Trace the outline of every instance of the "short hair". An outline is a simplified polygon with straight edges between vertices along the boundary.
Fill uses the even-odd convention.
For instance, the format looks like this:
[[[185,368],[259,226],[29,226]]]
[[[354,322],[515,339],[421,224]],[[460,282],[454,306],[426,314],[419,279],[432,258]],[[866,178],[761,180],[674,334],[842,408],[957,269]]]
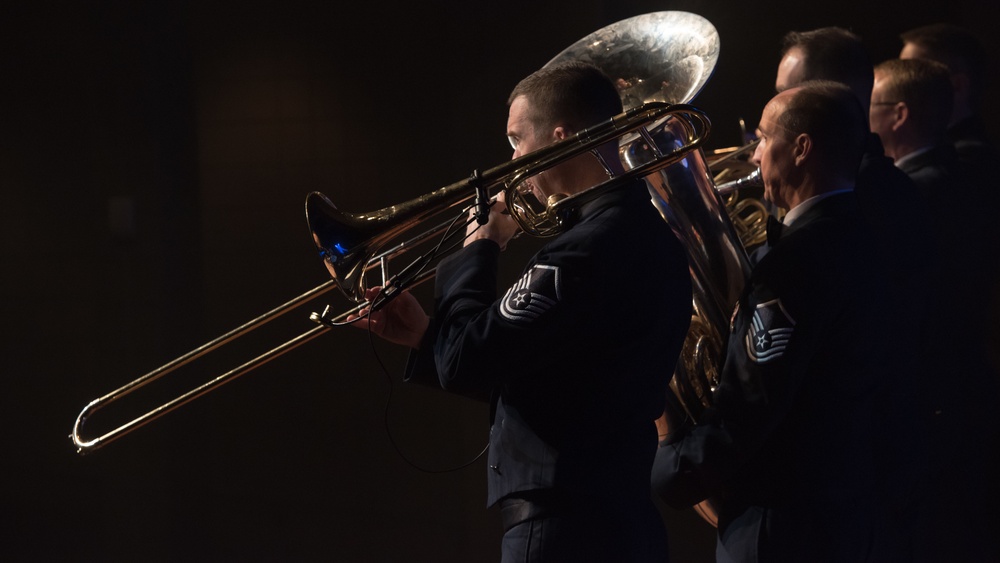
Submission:
[[[776,118],[777,124],[793,136],[808,134],[813,141],[815,148],[822,157],[820,161],[828,173],[852,180],[856,177],[867,142],[869,130],[867,117],[854,92],[843,83],[826,80],[814,80],[801,83],[786,103],[784,109]]]
[[[529,103],[529,120],[538,128],[549,128],[561,125],[575,133],[617,115],[623,111],[621,97],[613,82],[602,70],[592,64],[577,61],[542,67],[519,82],[508,98],[508,106],[519,96],[524,96]]]
[[[987,57],[986,52],[979,39],[971,32],[957,25],[944,23],[936,23],[912,29],[901,34],[900,39],[905,43],[912,43],[925,52],[927,58],[943,63],[954,73],[964,73],[969,77],[972,88],[973,99],[976,100],[984,88],[987,77]]]
[[[884,75],[885,85],[883,90],[889,101],[906,103],[917,132],[928,137],[939,138],[946,134],[952,110],[953,94],[949,69],[942,63],[928,59],[891,59],[878,64],[875,70],[877,75]]]
[[[838,27],[825,27],[805,32],[794,31],[787,33],[783,40],[782,57],[791,49],[796,47],[802,50],[805,57],[803,80],[830,80],[846,84],[862,99],[870,98],[873,79],[873,64],[859,36],[849,30]]]

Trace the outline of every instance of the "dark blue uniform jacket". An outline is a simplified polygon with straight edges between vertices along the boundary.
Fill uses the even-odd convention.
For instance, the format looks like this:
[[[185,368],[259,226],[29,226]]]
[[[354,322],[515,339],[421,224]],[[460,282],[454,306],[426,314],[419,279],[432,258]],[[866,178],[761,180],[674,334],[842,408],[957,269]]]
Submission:
[[[797,219],[757,264],[735,314],[720,385],[700,424],[660,448],[653,474],[655,492],[675,507],[689,506],[710,496],[719,513],[719,561],[862,561],[882,545],[881,530],[896,492],[884,485],[903,474],[893,474],[903,462],[894,439],[914,429],[917,416],[916,394],[899,385],[899,373],[891,369],[902,348],[893,338],[894,300],[889,298],[888,274],[863,220],[855,193],[851,192],[826,197]]]
[[[580,497],[649,502],[649,474],[657,442],[654,420],[663,412],[665,394],[691,317],[691,287],[685,250],[653,205],[644,183],[638,182],[584,204],[573,227],[546,244],[528,263],[521,279],[508,289],[497,288],[498,245],[490,241],[475,241],[441,263],[437,269],[435,313],[424,343],[407,364],[407,380],[440,384],[444,389],[462,393],[491,392],[497,403],[490,433],[488,481],[488,506],[511,493],[548,488]]]

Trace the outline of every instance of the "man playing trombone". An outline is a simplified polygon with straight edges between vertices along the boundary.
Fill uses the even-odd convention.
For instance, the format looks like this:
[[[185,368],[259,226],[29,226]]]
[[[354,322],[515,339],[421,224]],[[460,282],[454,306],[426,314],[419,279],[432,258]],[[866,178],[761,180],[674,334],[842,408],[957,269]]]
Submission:
[[[491,396],[493,413],[488,460],[488,506],[499,505],[504,528],[502,562],[664,562],[668,553],[663,521],[651,499],[649,476],[658,440],[654,421],[663,412],[667,386],[690,322],[692,291],[685,250],[651,202],[646,185],[640,179],[592,197],[572,210],[568,228],[533,255],[519,281],[505,290],[497,287],[498,256],[519,229],[500,197],[482,226],[470,222],[463,249],[438,264],[434,311],[430,317],[407,291],[375,311],[364,310],[349,319],[386,339],[413,348],[404,377],[409,381],[437,385],[450,392]],[[577,62],[545,67],[522,80],[510,94],[507,133],[517,159],[622,113],[620,96],[612,83],[597,67]],[[541,172],[523,184],[541,202],[578,195],[621,171],[614,142],[605,158],[589,151]],[[374,302],[382,288],[371,288],[365,297]],[[623,293],[623,283],[643,290]]]

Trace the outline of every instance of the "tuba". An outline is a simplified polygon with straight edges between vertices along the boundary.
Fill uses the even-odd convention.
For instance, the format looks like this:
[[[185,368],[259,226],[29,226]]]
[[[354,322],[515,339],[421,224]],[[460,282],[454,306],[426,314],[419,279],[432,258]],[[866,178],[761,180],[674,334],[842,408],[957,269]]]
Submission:
[[[693,312],[690,327],[669,385],[668,408],[657,425],[662,431],[694,423],[712,402],[712,394],[719,382],[731,314],[749,277],[749,262],[746,247],[761,240],[766,212],[755,198],[740,198],[736,192],[742,186],[757,186],[757,176],[752,173],[745,178],[726,182],[726,194],[719,192],[703,149],[688,152],[682,160],[645,176],[651,199],[687,249],[693,289]],[[551,60],[551,64],[577,59],[597,65],[617,83],[626,109],[655,100],[680,105],[692,101],[709,78],[719,55],[719,38],[714,26],[702,17],[688,12],[668,11],[647,14],[620,21],[584,37]],[[641,143],[624,143],[621,156],[627,167],[643,160]],[[684,135],[665,127],[655,141],[661,148],[678,145]],[[717,527],[718,516],[709,498],[693,508],[710,524]],[[727,160],[754,147],[748,145],[723,158]]]
[[[673,394],[683,413],[683,420],[668,420],[670,426],[693,422],[711,402],[711,395],[718,382],[730,317],[749,275],[749,262],[746,251],[725,203],[717,189],[703,150],[699,149],[687,153],[680,161],[645,177],[653,202],[687,249],[694,290],[691,327],[670,385]],[[617,84],[626,109],[653,101],[684,105],[695,97],[710,77],[719,55],[719,37],[711,23],[694,13],[666,11],[646,14],[620,21],[586,36],[566,49],[550,61],[549,65],[574,60],[589,62],[602,69]],[[622,158],[627,167],[644,160],[642,143],[623,143]],[[679,144],[684,135],[668,127],[661,130],[655,140],[661,149]]]

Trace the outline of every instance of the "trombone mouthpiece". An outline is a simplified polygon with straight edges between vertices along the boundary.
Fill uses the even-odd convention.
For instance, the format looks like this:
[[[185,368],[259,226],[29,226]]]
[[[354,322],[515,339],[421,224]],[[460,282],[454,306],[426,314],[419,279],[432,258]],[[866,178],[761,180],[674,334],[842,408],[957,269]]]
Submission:
[[[727,195],[740,189],[749,188],[758,188],[764,185],[759,166],[749,174],[743,177],[716,186],[717,192],[721,195]]]

